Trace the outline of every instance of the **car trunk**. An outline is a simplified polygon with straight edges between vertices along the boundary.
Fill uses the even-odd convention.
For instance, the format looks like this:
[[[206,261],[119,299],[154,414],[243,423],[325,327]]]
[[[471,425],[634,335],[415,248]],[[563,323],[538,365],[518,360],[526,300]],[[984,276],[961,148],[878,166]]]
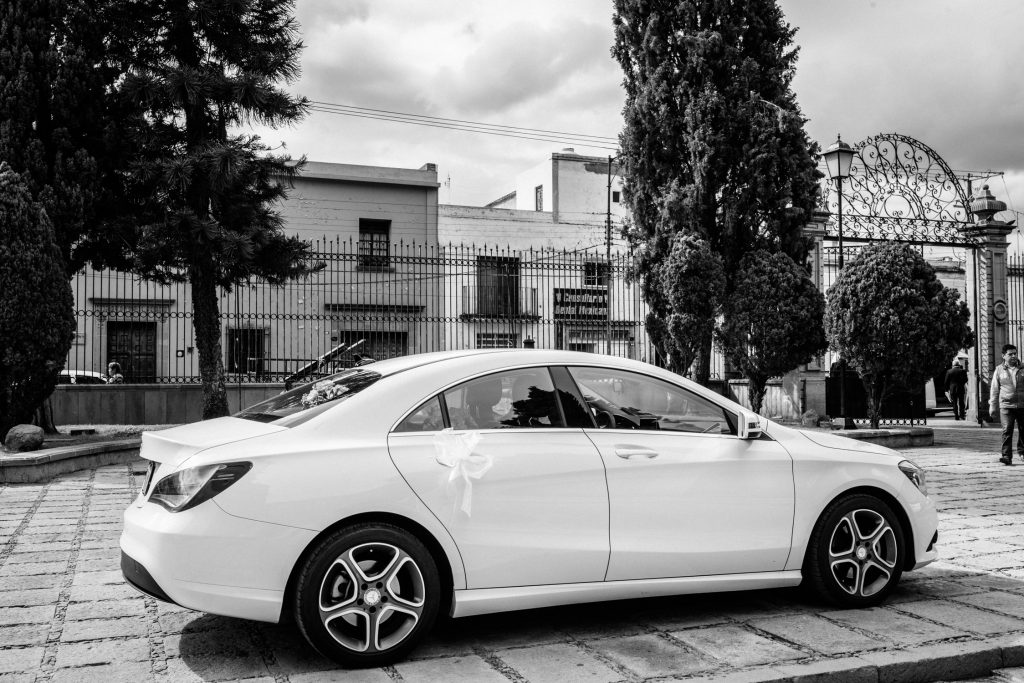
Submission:
[[[194,454],[212,447],[256,437],[286,431],[286,427],[231,417],[225,417],[190,424],[164,430],[143,433],[140,454],[142,458],[174,468],[178,466]]]

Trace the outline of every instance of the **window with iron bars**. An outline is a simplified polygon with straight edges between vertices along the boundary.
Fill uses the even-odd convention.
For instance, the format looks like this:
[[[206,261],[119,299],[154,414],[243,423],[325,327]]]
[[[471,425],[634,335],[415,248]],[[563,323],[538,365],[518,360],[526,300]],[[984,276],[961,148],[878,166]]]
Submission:
[[[519,335],[515,333],[476,333],[476,348],[480,349],[495,348],[514,348],[518,346],[519,340]]]
[[[390,268],[390,220],[366,219],[360,218],[359,222],[358,267],[362,269],[371,269],[376,270]]]
[[[593,261],[584,262],[584,286],[607,286],[610,269],[608,263]]]

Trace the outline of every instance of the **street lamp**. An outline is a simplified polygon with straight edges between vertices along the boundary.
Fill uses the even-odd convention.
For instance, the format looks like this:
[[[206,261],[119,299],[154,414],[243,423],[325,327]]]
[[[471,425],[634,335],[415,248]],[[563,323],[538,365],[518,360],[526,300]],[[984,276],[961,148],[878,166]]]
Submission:
[[[837,135],[837,140],[822,155],[825,161],[829,178],[836,181],[838,200],[838,267],[839,271],[843,270],[844,261],[842,200],[843,196],[842,187],[844,178],[850,177],[853,159],[855,154],[854,150]],[[846,361],[840,355],[840,402],[841,424],[843,429],[855,429],[855,423],[846,415],[845,400],[845,387]]]

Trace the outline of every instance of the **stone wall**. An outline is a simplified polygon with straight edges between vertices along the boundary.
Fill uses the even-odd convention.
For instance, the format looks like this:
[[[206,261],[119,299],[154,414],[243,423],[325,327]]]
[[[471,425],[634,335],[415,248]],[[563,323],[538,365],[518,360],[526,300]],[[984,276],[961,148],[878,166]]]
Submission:
[[[202,386],[197,384],[164,385],[154,384],[123,385],[59,385],[50,399],[55,423],[58,427],[65,425],[108,424],[181,424],[200,420],[202,411]],[[233,413],[240,409],[280,393],[284,387],[281,383],[255,384],[227,387],[229,411]]]

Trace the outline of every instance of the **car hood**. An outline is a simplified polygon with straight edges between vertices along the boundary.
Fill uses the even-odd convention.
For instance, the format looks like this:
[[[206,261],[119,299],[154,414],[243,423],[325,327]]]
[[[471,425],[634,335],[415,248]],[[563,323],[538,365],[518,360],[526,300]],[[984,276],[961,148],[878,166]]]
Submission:
[[[232,417],[225,417],[190,424],[164,430],[143,433],[140,451],[140,456],[145,459],[176,467],[195,454],[212,447],[261,436],[287,431],[285,427]]]
[[[887,447],[873,443],[854,439],[821,431],[794,430],[817,445],[825,448],[848,451],[898,456],[898,453]]]

